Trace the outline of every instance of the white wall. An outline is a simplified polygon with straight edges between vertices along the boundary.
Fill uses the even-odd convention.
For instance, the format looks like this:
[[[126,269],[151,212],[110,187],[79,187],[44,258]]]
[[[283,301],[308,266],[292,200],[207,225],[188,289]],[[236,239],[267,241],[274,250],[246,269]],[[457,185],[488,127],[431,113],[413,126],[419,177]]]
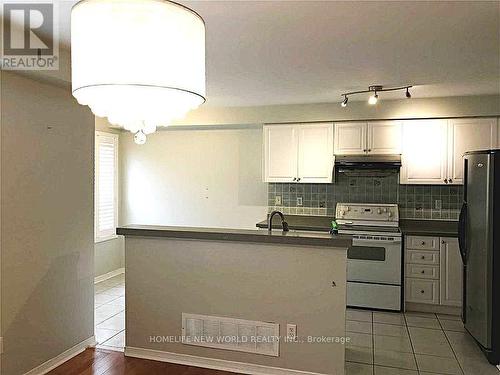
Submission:
[[[173,130],[161,131],[149,136],[146,145],[135,145],[131,133],[125,133],[120,137],[122,196],[122,223],[127,224],[147,224],[193,226],[240,228],[256,229],[254,224],[266,218],[267,208],[267,186],[262,181],[262,128],[215,130]]]
[[[178,121],[175,125],[197,125],[250,124],[300,122],[342,121],[355,120],[378,120],[424,118],[469,117],[473,116],[494,117],[500,116],[500,96],[496,95],[479,96],[424,98],[418,98],[395,100],[386,100],[382,98],[376,106],[369,105],[366,100],[356,101],[351,98],[346,108],[340,107],[340,100],[329,103],[301,104],[246,107],[213,107],[204,105],[193,111],[189,112],[186,117]]]
[[[1,77],[1,234],[1,297],[2,334],[4,341],[1,371],[3,375],[20,375],[93,336],[93,186],[94,118],[88,109],[77,104],[70,91],[39,82],[4,71]]]

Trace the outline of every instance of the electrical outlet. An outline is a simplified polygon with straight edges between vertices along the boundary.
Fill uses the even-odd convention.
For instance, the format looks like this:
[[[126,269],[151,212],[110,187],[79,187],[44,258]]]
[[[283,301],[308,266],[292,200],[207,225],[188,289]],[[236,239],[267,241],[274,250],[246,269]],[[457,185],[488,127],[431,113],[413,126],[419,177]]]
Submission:
[[[275,195],[275,205],[281,205],[282,203],[282,197],[277,195],[276,197]]]
[[[290,340],[296,340],[297,336],[297,326],[294,324],[287,324],[287,338]]]
[[[442,201],[440,200],[435,200],[435,209],[440,210],[442,207]]]
[[[296,201],[297,206],[301,206],[303,205],[303,201],[302,197],[298,197],[297,196]]]

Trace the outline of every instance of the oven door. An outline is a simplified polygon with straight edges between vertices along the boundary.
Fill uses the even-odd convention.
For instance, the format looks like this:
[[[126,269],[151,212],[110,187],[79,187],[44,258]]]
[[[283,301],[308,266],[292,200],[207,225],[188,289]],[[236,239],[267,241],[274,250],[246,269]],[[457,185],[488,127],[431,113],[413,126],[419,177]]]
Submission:
[[[401,241],[401,237],[392,237],[392,239],[373,239],[374,236],[358,236],[361,237],[372,237],[368,239],[366,238],[361,239],[354,235],[352,246],[348,250],[348,266],[347,277],[348,281],[352,281],[370,283],[401,285],[401,279],[402,275],[401,268],[402,256]]]

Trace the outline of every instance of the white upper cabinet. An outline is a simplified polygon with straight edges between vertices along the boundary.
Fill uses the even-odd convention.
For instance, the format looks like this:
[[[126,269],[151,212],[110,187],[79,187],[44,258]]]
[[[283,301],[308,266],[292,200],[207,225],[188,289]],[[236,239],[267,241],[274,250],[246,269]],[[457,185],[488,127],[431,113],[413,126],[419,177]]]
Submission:
[[[314,183],[332,183],[333,169],[333,123],[316,123],[314,124],[280,125],[264,125],[264,182],[291,182]]]
[[[447,120],[414,120],[412,121],[405,121],[403,125],[403,143],[402,164],[400,176],[401,184],[444,184],[447,179]]]
[[[380,122],[370,122],[367,126],[367,137],[368,143],[367,150],[369,154],[401,154],[401,141],[402,137],[401,132],[401,122],[397,121],[382,121]]]
[[[336,155],[362,154],[367,151],[367,124],[364,122],[351,122],[347,123],[335,123],[335,135],[334,139],[335,145],[334,149]]]
[[[401,154],[401,123],[397,121],[378,121],[376,122],[361,122],[335,123],[335,154],[339,155],[382,154]]]
[[[297,146],[298,140],[297,131],[295,126],[281,125],[277,126],[264,126],[264,178],[266,182],[291,182],[297,178]]]
[[[467,151],[496,148],[498,144],[498,127],[496,118],[490,119],[461,119],[439,120],[423,120],[405,121],[403,127],[402,165],[401,172],[401,184],[463,184],[463,154]]]
[[[300,126],[297,128],[298,134],[298,174],[299,182],[318,183],[331,182],[333,174],[333,128],[332,124],[315,124],[311,125]]]
[[[449,152],[448,159],[448,173],[449,183],[458,184],[463,184],[463,154],[467,151],[473,151],[496,148],[497,144],[497,118],[493,119],[453,119],[448,121],[448,148]]]
[[[468,151],[496,148],[500,142],[500,135],[497,118],[474,119],[383,121],[361,122],[327,123],[298,124],[290,125],[264,125],[264,181],[269,182],[331,183],[333,174],[333,155],[401,154],[402,166],[400,172],[400,184],[463,184],[463,154]]]

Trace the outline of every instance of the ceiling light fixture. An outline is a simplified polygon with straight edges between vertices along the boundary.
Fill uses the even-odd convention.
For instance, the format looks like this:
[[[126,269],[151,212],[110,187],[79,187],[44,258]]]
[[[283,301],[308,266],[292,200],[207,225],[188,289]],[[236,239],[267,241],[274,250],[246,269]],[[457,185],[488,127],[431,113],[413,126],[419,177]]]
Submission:
[[[368,102],[371,106],[377,104],[379,96],[378,95],[379,92],[389,91],[406,90],[406,98],[411,98],[411,93],[410,95],[409,89],[413,87],[412,85],[395,87],[385,88],[380,85],[370,85],[367,90],[363,90],[344,93],[340,96],[344,96],[344,99],[341,103],[342,108],[347,106],[348,96],[359,94],[368,93],[374,93],[368,98]]]
[[[110,123],[124,128],[136,134],[135,141],[139,144],[145,143],[147,135],[156,131],[157,126],[168,126],[174,119],[178,119],[205,102],[205,24],[200,15],[182,5],[167,0],[82,0],[73,7],[71,17],[72,93],[80,104],[89,106],[96,116],[107,117]]]

